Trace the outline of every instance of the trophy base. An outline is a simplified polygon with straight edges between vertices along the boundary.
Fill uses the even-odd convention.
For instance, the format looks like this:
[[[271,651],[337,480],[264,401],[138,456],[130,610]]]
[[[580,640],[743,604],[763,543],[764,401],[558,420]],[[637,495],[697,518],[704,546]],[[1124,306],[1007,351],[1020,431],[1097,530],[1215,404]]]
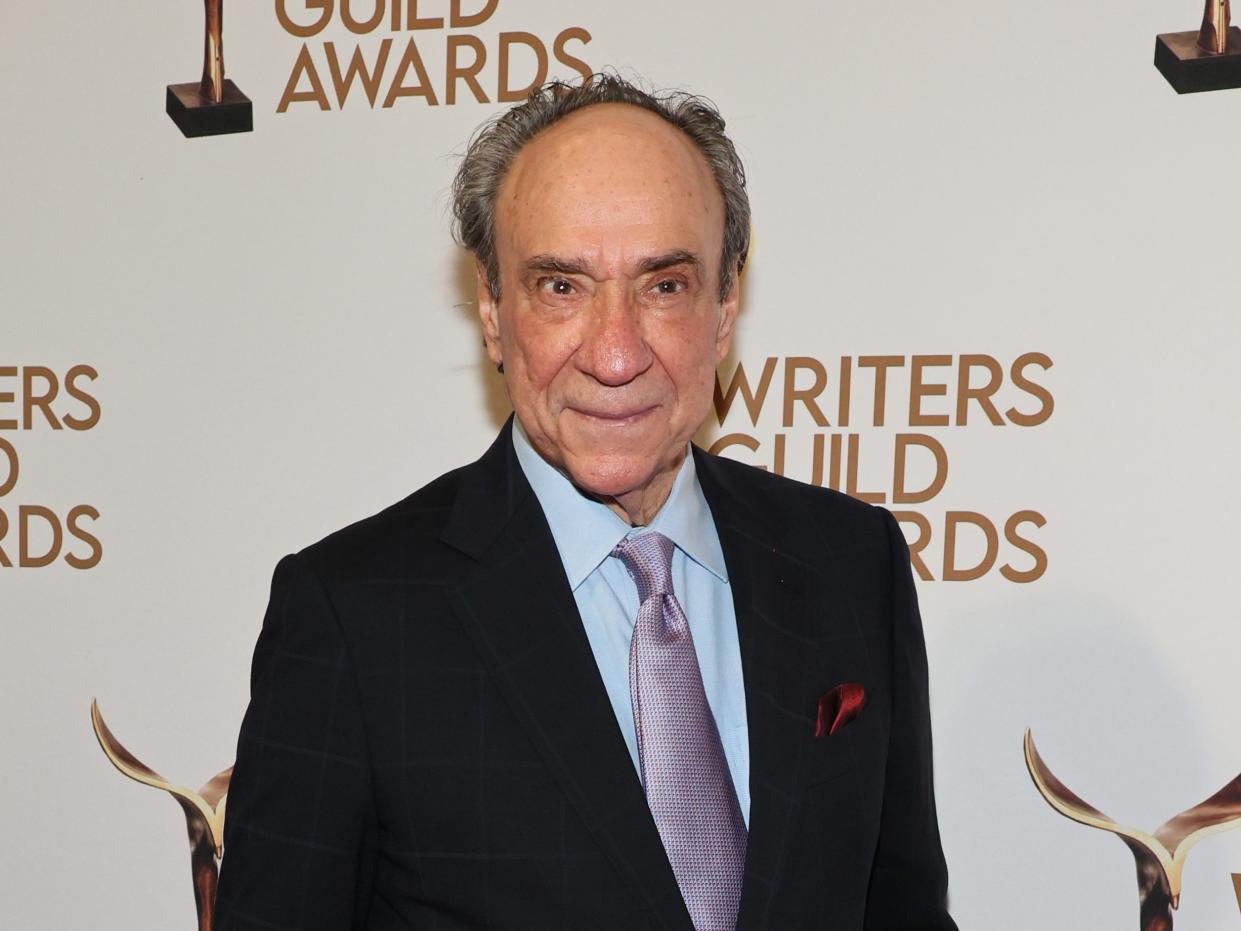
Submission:
[[[166,111],[186,138],[253,131],[252,102],[237,87],[231,79],[225,79],[223,98],[220,103],[214,103],[202,96],[200,82],[168,85],[166,93]]]
[[[1234,26],[1228,30],[1228,51],[1218,54],[1207,53],[1196,45],[1198,31],[1191,31],[1157,35],[1154,64],[1178,94],[1228,89],[1241,87],[1241,28]]]

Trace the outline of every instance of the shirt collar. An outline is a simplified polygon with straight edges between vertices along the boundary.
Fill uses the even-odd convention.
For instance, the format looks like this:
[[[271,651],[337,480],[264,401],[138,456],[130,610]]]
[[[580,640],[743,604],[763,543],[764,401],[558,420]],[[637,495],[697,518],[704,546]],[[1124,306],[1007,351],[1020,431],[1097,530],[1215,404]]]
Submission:
[[[723,581],[727,581],[727,571],[715,524],[697,478],[692,452],[688,450],[668,498],[650,524],[644,527],[632,527],[605,505],[582,494],[565,475],[545,461],[533,447],[518,420],[514,418],[512,436],[517,459],[545,514],[557,546],[571,589],[576,590],[625,537],[656,530],[666,536],[691,559]]]

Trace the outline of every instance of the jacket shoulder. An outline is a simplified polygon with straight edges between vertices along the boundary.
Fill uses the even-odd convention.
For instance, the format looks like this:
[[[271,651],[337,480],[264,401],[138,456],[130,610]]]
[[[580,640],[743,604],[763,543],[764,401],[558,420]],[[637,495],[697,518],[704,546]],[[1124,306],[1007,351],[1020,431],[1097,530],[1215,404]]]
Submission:
[[[724,457],[703,453],[709,470],[745,500],[745,504],[792,538],[805,544],[826,543],[834,548],[843,546],[874,545],[888,546],[890,527],[895,522],[887,510],[831,488],[806,483]]]
[[[344,581],[399,573],[409,578],[413,569],[433,570],[436,554],[446,550],[440,539],[469,466],[464,466],[442,475],[407,496],[376,513],[347,525],[298,551],[297,555],[320,579]]]

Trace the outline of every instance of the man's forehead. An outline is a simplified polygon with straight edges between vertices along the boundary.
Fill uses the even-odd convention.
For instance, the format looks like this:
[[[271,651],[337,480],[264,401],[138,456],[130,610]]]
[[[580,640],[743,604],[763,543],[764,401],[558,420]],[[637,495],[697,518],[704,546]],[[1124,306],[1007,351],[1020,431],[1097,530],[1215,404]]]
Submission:
[[[581,194],[640,189],[644,187],[663,188],[685,198],[701,197],[708,191],[719,194],[705,158],[686,134],[661,117],[635,105],[610,103],[591,105],[560,120],[531,139],[515,157],[500,185],[498,203],[517,207],[554,189]]]
[[[536,136],[517,157],[501,186],[497,200],[495,222],[497,245],[518,252],[510,257],[524,263],[533,255],[546,254],[618,268],[678,250],[700,254],[723,232],[723,200],[706,161],[691,140],[661,117],[630,105],[605,104],[586,108]]]
[[[580,272],[598,280],[619,276],[635,276],[677,265],[691,266],[693,271],[705,274],[716,268],[722,241],[722,224],[682,222],[674,214],[668,221],[633,224],[610,222],[611,218],[592,225],[563,225],[556,222],[536,223],[533,218],[517,217],[508,230],[500,228],[504,264],[519,274],[525,271],[542,269]]]

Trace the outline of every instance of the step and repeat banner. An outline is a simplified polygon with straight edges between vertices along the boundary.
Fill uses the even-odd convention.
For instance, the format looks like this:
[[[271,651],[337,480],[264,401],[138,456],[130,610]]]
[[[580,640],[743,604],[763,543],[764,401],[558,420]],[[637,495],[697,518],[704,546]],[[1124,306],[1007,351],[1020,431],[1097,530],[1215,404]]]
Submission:
[[[710,97],[722,110],[748,170],[755,223],[736,349],[719,370],[714,413],[698,440],[724,455],[891,508],[909,539],[930,654],[939,812],[956,920],[967,929],[1165,929],[1149,916],[1173,903],[1176,931],[1220,931],[1241,924],[1241,782],[1241,613],[1238,609],[1241,299],[1236,272],[1241,89],[1179,95],[1168,82],[1238,83],[1232,59],[1164,42],[1164,75],[1153,65],[1157,33],[1197,32],[1201,7],[1189,1],[884,4],[509,0],[302,0],[81,4],[11,2],[0,42],[0,165],[0,738],[7,838],[0,853],[0,920],[12,929],[171,929],[196,927],[195,889],[210,879],[254,645],[276,560],[480,455],[509,412],[501,378],[486,361],[476,325],[472,265],[450,238],[448,188],[463,146],[477,126],[547,78],[575,79],[601,69]],[[208,79],[220,102],[203,110],[204,17]]]

